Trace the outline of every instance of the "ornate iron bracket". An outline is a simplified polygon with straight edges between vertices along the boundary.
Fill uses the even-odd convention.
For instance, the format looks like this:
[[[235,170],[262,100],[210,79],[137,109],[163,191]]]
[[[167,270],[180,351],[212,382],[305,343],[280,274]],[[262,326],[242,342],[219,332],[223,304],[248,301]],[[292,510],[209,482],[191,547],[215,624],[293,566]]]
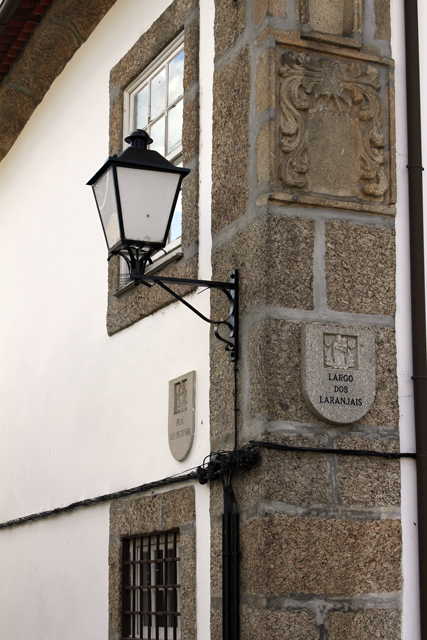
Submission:
[[[238,270],[233,270],[230,274],[230,282],[224,282],[160,276],[131,272],[130,277],[134,280],[135,284],[141,283],[146,286],[151,287],[157,284],[190,309],[203,320],[214,326],[214,333],[217,339],[225,344],[225,349],[230,352],[230,358],[232,362],[237,362],[238,356]],[[223,292],[230,302],[230,313],[224,320],[213,320],[207,317],[199,311],[192,305],[169,287],[168,284],[173,285],[182,285],[199,286],[211,289],[217,289]],[[224,326],[229,332],[228,336],[221,335],[220,330]]]

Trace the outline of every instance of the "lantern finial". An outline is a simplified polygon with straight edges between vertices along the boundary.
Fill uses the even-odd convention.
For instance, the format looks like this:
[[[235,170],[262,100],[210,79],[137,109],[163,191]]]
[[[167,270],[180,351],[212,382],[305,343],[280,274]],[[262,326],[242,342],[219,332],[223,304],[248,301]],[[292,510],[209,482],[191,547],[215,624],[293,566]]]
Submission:
[[[124,140],[132,147],[146,150],[148,145],[150,145],[153,141],[145,130],[139,129],[134,129]]]

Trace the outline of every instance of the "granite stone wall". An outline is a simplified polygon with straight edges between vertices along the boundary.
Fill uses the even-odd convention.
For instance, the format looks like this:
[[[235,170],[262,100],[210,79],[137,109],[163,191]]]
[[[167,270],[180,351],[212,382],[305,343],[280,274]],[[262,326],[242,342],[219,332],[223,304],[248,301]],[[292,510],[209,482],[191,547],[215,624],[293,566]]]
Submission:
[[[399,451],[395,332],[395,195],[393,64],[390,54],[389,2],[302,0],[215,0],[215,45],[212,216],[213,279],[227,278],[231,269],[239,268],[241,283],[240,326],[240,359],[238,365],[239,445],[254,439],[300,446],[388,451]],[[241,640],[264,636],[291,640],[369,640],[374,637],[400,638],[401,579],[400,461],[317,453],[290,453],[262,450],[261,462],[251,471],[235,478],[234,485],[241,521]],[[376,396],[370,410],[354,424],[331,424],[314,414],[304,400],[301,387],[301,327],[311,323],[370,329],[375,335]],[[233,446],[233,368],[220,343],[211,340],[211,449]],[[212,550],[212,639],[221,638],[221,486],[213,484],[211,499]],[[217,314],[223,303],[212,294],[212,311]]]

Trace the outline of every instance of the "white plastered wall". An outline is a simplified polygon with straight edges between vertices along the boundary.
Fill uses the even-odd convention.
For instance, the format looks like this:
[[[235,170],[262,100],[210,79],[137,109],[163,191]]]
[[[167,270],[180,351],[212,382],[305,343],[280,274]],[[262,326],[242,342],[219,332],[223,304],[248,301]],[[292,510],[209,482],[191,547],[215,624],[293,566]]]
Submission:
[[[0,167],[0,289],[3,309],[0,318],[0,522],[159,479],[198,466],[209,451],[209,327],[178,302],[109,338],[105,326],[107,279],[106,248],[91,189],[84,184],[108,156],[109,72],[172,0],[118,0],[53,84]],[[22,636],[69,639],[78,637],[107,638],[108,619],[108,504],[0,532],[0,637]],[[201,26],[200,239],[200,278],[210,278],[210,223],[213,45],[213,2],[201,0]],[[168,381],[192,369],[197,371],[196,434],[192,452],[183,463],[176,462],[170,454],[167,437]],[[196,485],[198,610],[209,608],[209,489]],[[194,305],[209,315],[209,292],[191,298]],[[209,638],[209,617],[198,614],[199,638]]]

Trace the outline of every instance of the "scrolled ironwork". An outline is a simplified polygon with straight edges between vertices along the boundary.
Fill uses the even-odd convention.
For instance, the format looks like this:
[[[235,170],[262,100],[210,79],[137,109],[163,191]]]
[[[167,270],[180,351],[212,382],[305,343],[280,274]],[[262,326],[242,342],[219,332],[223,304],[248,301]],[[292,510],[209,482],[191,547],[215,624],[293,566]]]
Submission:
[[[230,275],[230,282],[209,281],[203,280],[152,275],[137,271],[131,263],[130,274],[130,278],[137,284],[141,282],[146,286],[151,287],[155,284],[157,284],[179,301],[191,310],[199,317],[206,322],[214,326],[214,334],[217,339],[225,344],[225,348],[230,354],[230,358],[232,362],[236,362],[238,357],[238,345],[237,341],[238,331],[238,274],[237,270],[233,270]],[[177,285],[203,286],[210,289],[216,289],[225,294],[230,303],[230,311],[228,315],[225,319],[217,320],[209,318],[203,314],[190,303],[168,286],[168,284]],[[220,331],[223,326],[230,332],[228,336],[221,335]],[[120,256],[122,252],[118,252]],[[141,268],[145,269],[145,265]]]

